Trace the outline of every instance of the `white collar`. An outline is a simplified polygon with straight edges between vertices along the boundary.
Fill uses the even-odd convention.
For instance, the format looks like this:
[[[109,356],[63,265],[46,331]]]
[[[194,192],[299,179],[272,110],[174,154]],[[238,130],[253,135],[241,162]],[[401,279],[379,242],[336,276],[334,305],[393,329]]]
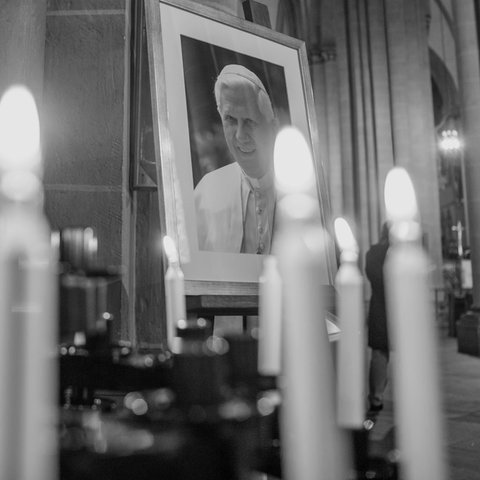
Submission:
[[[252,190],[257,191],[263,191],[268,190],[272,188],[274,184],[273,168],[271,168],[265,175],[258,179],[248,176],[243,169],[241,169],[244,177],[247,182]]]

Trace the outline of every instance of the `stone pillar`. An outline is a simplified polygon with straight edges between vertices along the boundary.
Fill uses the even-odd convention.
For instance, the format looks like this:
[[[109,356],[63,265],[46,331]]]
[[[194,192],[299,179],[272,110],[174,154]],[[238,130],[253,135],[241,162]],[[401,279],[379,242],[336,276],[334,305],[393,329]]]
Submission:
[[[319,161],[323,164],[331,207],[331,219],[343,215],[343,195],[341,147],[339,116],[339,103],[338,74],[336,62],[336,50],[332,47],[327,47],[314,50],[310,56],[311,72],[316,114],[317,119],[320,157]]]
[[[339,120],[339,133],[341,140],[340,148],[342,172],[342,199],[343,215],[356,220],[355,210],[354,187],[354,160],[355,142],[353,141],[354,135],[354,125],[352,121],[352,98],[353,94],[350,88],[350,80],[351,72],[349,62],[349,41],[350,37],[346,23],[346,18],[348,7],[347,2],[333,0],[329,0],[335,3],[335,14],[334,18],[337,29],[336,36],[336,44],[337,58],[336,62],[338,73]]]
[[[342,172],[340,125],[338,74],[338,70],[336,60],[336,52],[332,47],[323,51],[323,62],[325,78],[326,111],[328,120],[327,127],[327,138],[329,165],[329,180],[331,204],[333,218],[342,215],[343,207],[342,184],[343,186]]]
[[[405,167],[411,175],[416,191],[428,253],[434,265],[433,280],[436,286],[443,285],[442,267],[439,195],[436,148],[428,48],[427,27],[428,13],[422,0],[396,0],[385,3],[391,92],[393,137],[395,158],[396,165]]]
[[[0,96],[11,84],[20,83],[26,85],[32,92],[39,107],[42,96],[43,84],[46,14],[46,0],[3,0],[1,4],[0,27]]]
[[[386,173],[393,165],[393,140],[391,120],[391,97],[384,15],[383,2],[375,0],[364,2],[348,0],[337,4],[338,30],[337,38],[338,58],[338,79],[340,103],[342,161],[343,167],[344,206],[348,215],[354,215],[358,229],[358,238],[362,252],[361,258],[370,244],[377,241],[382,221],[385,220],[383,196],[383,187]]]
[[[392,131],[391,91],[388,62],[389,55],[388,46],[385,41],[385,2],[381,0],[371,0],[368,4],[368,17],[369,41],[371,52],[370,66],[374,96],[373,103],[373,113],[376,125],[375,130],[376,174],[377,172],[376,185],[377,191],[382,200],[378,205],[379,222],[375,233],[378,234],[381,224],[385,218],[385,208],[383,200],[383,194],[385,179],[388,172],[394,165],[394,145]]]
[[[345,207],[353,207],[356,220],[361,228],[360,242],[362,250],[378,239],[378,233],[385,216],[383,195],[386,174],[395,165],[404,166],[409,172],[415,186],[429,253],[435,267],[434,282],[437,286],[442,284],[442,270],[438,181],[428,48],[426,13],[424,0],[347,0],[337,4],[338,15],[344,19],[344,31],[339,26],[337,39],[340,94]]]
[[[461,107],[463,123],[463,130],[465,149],[464,153],[466,185],[466,202],[470,224],[469,235],[471,251],[473,282],[473,302],[476,307],[480,308],[480,166],[480,138],[478,132],[480,124],[480,87],[479,44],[478,46],[476,18],[473,0],[465,0],[452,2],[456,28],[457,61],[459,72],[459,83],[461,98]]]

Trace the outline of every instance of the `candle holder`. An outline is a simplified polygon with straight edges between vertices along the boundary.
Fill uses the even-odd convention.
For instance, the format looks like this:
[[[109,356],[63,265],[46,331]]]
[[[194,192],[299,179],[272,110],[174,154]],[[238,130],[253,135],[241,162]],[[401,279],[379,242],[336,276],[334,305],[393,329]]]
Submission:
[[[265,457],[259,458],[260,447],[259,440],[264,418],[272,415],[273,408],[268,409],[262,396],[244,395],[246,389],[237,387],[252,378],[252,361],[242,362],[236,355],[242,351],[251,351],[250,339],[230,339],[232,344],[238,340],[233,358],[227,359],[229,345],[226,339],[208,336],[209,327],[206,322],[197,321],[180,325],[171,364],[169,385],[158,388],[144,388],[124,394],[124,402],[115,411],[66,410],[62,429],[61,472],[63,480],[88,480],[99,477],[117,480],[133,478],[149,480],[160,477],[165,480],[203,480],[248,479],[260,465],[266,465]],[[229,377],[230,366],[235,364],[237,372]]]
[[[151,351],[145,354],[132,348],[129,342],[114,342],[112,338],[112,327],[113,316],[109,311],[108,299],[110,287],[120,280],[121,272],[119,268],[98,265],[97,252],[98,243],[92,228],[69,227],[52,236],[59,252],[59,329],[60,335],[58,349],[60,369],[60,381],[59,388],[61,405],[68,409],[92,409],[106,411],[111,411],[117,408],[116,398],[120,392],[130,388],[144,388],[168,385],[171,357],[170,353],[161,349],[155,352]],[[110,396],[98,392],[111,390],[118,394]]]

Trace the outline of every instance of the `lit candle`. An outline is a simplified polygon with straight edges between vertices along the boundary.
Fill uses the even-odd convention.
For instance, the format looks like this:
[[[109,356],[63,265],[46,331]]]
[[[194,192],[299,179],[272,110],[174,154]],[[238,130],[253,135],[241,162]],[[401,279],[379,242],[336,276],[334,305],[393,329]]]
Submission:
[[[168,267],[165,276],[165,293],[166,309],[167,343],[172,351],[177,331],[178,322],[181,320],[186,321],[186,310],[184,280],[184,275],[180,267],[178,252],[172,238],[168,236],[164,236],[163,241],[163,246],[168,262]]]
[[[427,255],[421,245],[421,232],[415,193],[410,178],[405,170],[397,167],[388,172],[385,185],[385,199],[387,216],[391,224],[390,234],[391,246],[387,254],[384,271],[388,321],[391,345],[395,354],[393,365],[393,374],[398,445],[401,457],[402,478],[409,480],[421,480],[430,479],[443,480],[447,479],[443,427],[436,346],[436,331],[434,323],[429,276],[430,265]]]
[[[284,347],[283,374],[280,380],[282,394],[281,423],[282,458],[286,480],[346,479],[350,456],[336,423],[334,379],[332,354],[326,329],[322,274],[326,269],[325,254],[329,240],[318,215],[318,200],[315,196],[315,176],[309,147],[299,130],[289,127],[279,132],[276,140],[274,152],[275,173],[279,199],[278,208],[280,227],[277,239],[277,252],[283,287],[284,334],[283,341]]]
[[[337,218],[334,223],[336,236],[341,252],[341,264],[337,273],[335,282],[337,294],[336,303],[339,325],[341,332],[337,349],[337,414],[339,425],[346,428],[355,429],[362,429],[365,418],[365,364],[366,360],[365,325],[363,295],[363,277],[357,265],[358,255],[358,245],[346,220],[342,218]]]
[[[39,121],[35,103],[28,90],[18,85],[7,90],[0,102],[0,340],[0,381],[2,388],[0,399],[0,478],[51,480],[57,478],[56,439],[57,372],[55,355],[57,343],[56,293],[57,289],[56,258],[50,243],[50,230],[42,211],[41,159]]]
[[[280,275],[277,266],[277,259],[273,256],[267,256],[264,261],[264,268],[259,280],[259,304],[258,369],[260,374],[276,376],[280,374],[281,366],[281,329],[282,307],[282,287]]]
[[[98,247],[98,239],[94,231],[91,227],[86,227],[88,228],[83,229],[83,246],[82,250],[83,258],[82,267],[86,269],[95,267],[97,263]]]

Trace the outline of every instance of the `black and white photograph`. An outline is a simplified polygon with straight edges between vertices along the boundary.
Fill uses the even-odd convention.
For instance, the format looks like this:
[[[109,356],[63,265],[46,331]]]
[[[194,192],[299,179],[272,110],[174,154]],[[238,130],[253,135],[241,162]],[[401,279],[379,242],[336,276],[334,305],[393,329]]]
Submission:
[[[0,0],[0,480],[480,480],[480,0]]]
[[[315,200],[318,217],[327,222],[327,194],[324,167],[314,140],[318,133],[310,80],[303,44],[269,30],[215,14],[213,18],[206,15],[207,10],[166,2],[148,4],[146,31],[149,50],[151,85],[157,86],[157,105],[166,103],[168,117],[161,112],[154,120],[158,125],[158,176],[163,179],[164,212],[167,229],[178,245],[187,287],[212,292],[230,287],[238,293],[251,289],[258,280],[265,256],[271,254],[277,228],[277,197],[274,172],[274,145],[277,134],[285,126],[295,126],[303,133],[314,157]],[[334,251],[332,243],[324,253],[324,284],[331,285],[333,277]],[[163,152],[167,136],[172,147]]]
[[[182,37],[182,48],[184,65],[195,203],[199,249],[220,252],[270,254],[274,227],[276,199],[273,166],[273,149],[276,135],[281,128],[290,124],[287,93],[283,68],[279,66],[186,37]]]

